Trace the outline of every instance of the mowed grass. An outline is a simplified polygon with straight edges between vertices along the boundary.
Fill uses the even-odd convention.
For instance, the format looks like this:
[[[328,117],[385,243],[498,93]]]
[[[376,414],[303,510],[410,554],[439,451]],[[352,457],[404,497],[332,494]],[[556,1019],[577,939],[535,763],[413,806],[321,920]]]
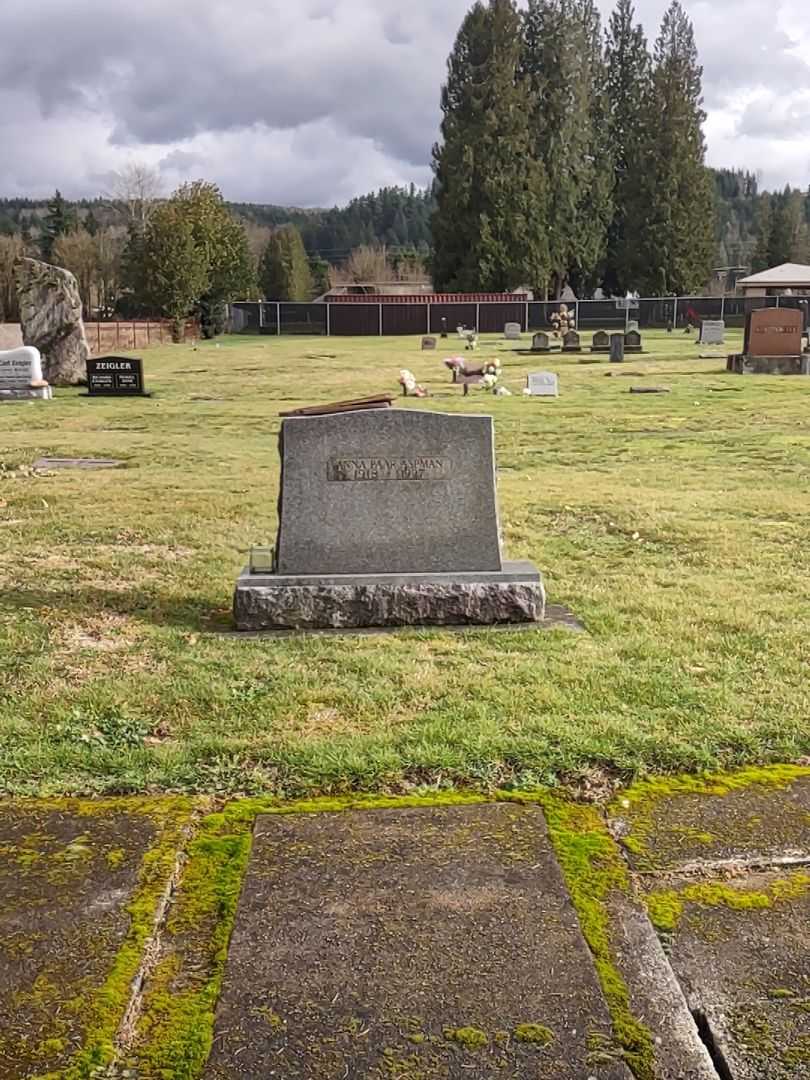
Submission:
[[[225,338],[215,345],[157,347],[143,354],[152,399],[89,400],[73,390],[57,390],[54,402],[0,406],[0,791],[40,794],[156,790],[303,794],[569,782],[598,788],[608,778],[799,758],[810,753],[808,658],[810,635],[810,379],[727,376],[722,359],[699,360],[693,338],[646,333],[648,353],[617,366],[579,363],[576,357],[519,357],[504,340],[488,338],[478,356],[501,356],[511,399],[473,392],[465,400],[441,364],[460,344],[440,341],[438,353],[421,353],[418,339]],[[295,406],[395,389],[400,367],[410,367],[433,395],[402,406],[495,416],[502,522],[507,556],[532,559],[545,574],[550,601],[570,606],[588,633],[475,631],[249,640],[227,637],[233,584],[252,544],[273,542],[276,524],[278,411]],[[28,467],[40,456],[113,456],[127,462],[121,470],[32,475]],[[559,372],[560,400],[527,399],[520,394],[528,370]],[[630,386],[669,386],[671,394],[633,395]]]

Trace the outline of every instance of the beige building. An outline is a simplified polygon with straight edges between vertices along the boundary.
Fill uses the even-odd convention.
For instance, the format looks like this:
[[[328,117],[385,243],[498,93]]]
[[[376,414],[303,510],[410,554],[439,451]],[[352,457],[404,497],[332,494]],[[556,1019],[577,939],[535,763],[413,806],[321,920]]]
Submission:
[[[746,298],[786,295],[810,295],[810,266],[790,263],[786,263],[739,280],[736,285]]]

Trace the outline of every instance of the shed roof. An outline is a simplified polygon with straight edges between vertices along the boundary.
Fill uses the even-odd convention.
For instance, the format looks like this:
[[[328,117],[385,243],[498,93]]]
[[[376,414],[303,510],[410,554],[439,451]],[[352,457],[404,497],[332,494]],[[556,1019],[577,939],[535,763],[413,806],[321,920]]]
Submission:
[[[737,282],[738,286],[793,287],[810,287],[810,266],[792,263],[785,263],[781,265],[741,279]]]

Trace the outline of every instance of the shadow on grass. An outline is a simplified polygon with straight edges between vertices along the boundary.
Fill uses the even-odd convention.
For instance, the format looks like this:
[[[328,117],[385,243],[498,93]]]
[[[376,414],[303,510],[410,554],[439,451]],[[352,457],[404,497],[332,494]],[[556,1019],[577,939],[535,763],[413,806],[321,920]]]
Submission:
[[[113,590],[85,585],[69,592],[34,588],[15,588],[3,595],[2,606],[11,610],[45,611],[61,613],[78,618],[101,614],[123,615],[155,627],[165,627],[199,632],[218,633],[233,629],[231,608],[229,603],[216,607],[207,602],[203,595],[181,596],[172,593],[134,588],[128,591]]]

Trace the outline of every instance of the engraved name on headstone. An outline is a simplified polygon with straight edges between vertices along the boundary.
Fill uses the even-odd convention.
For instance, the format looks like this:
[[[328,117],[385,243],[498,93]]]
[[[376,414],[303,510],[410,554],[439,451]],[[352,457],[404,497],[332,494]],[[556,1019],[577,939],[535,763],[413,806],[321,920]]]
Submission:
[[[87,376],[88,396],[147,396],[144,388],[143,363],[141,358],[106,356],[87,359]]]
[[[44,380],[40,353],[35,347],[23,346],[18,348],[0,352],[0,400],[7,401],[36,398],[48,400],[52,397],[52,389]]]

